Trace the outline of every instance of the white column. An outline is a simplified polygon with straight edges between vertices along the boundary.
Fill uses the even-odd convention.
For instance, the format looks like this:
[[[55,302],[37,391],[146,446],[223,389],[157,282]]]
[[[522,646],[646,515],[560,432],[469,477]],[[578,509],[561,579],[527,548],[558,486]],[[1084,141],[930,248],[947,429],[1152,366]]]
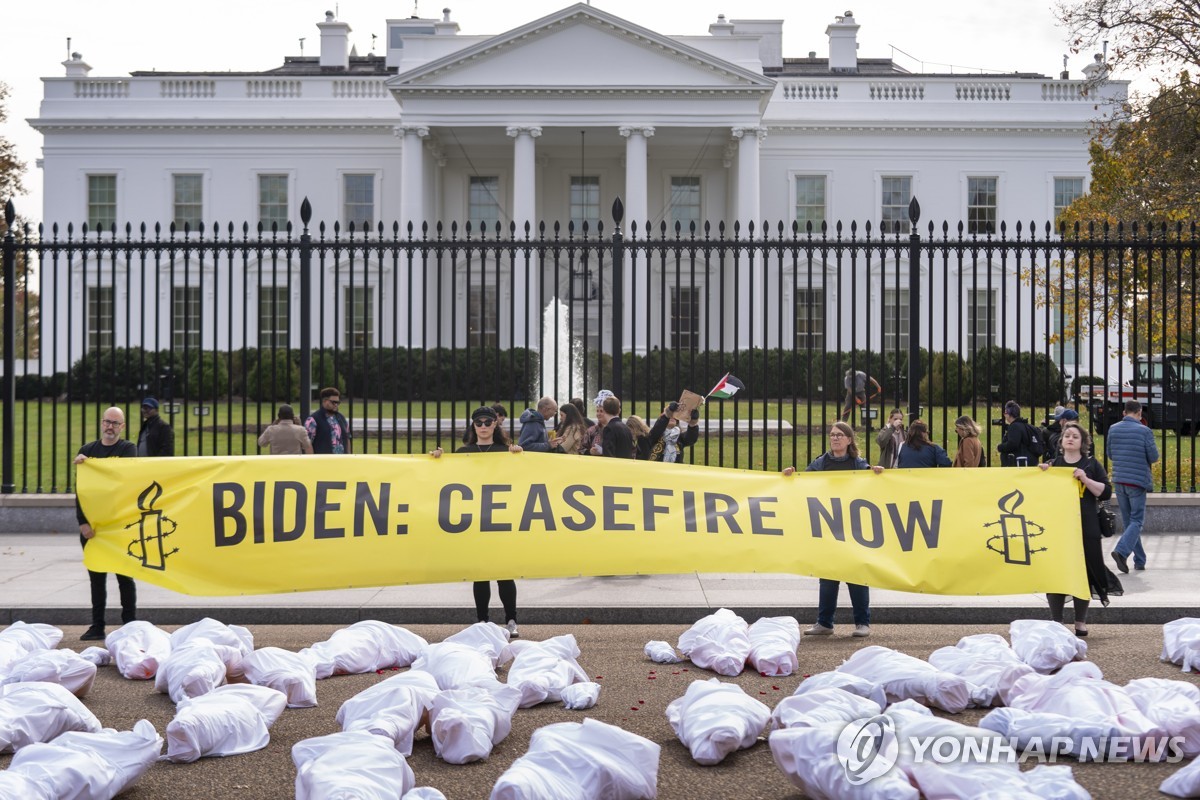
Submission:
[[[648,149],[647,139],[655,134],[655,128],[650,126],[621,126],[619,132],[626,140],[626,163],[624,231],[627,237],[636,225],[638,239],[647,237],[648,209],[647,165]],[[627,267],[622,300],[624,304],[624,342],[635,353],[646,353],[649,344],[647,335],[649,300],[646,290],[645,275],[649,265],[644,254],[635,256],[631,253],[626,262]]]
[[[531,240],[537,238],[536,201],[536,139],[542,135],[542,128],[537,126],[509,126],[505,133],[514,140],[512,221],[516,224],[515,239],[524,239],[527,224]],[[529,330],[529,319],[540,320],[542,311],[533,307],[539,298],[535,288],[528,285],[524,258],[519,255],[513,267],[512,284],[514,316],[512,321],[510,347],[524,347],[530,340],[537,341],[538,335],[537,330]],[[531,259],[528,270],[536,282],[539,276],[535,261],[529,253]]]
[[[403,141],[401,168],[400,215],[401,239],[408,238],[408,224],[413,225],[413,238],[419,240],[422,236],[421,226],[426,220],[423,140],[429,136],[429,128],[424,126],[396,126],[393,133]],[[428,309],[424,297],[424,269],[419,260],[415,260],[411,278],[411,294],[410,296],[408,275],[401,276],[397,296],[394,300],[395,312],[402,321],[397,327],[398,340],[393,346],[422,347],[424,343],[428,327],[436,318],[435,309]]]
[[[738,142],[737,153],[737,171],[736,218],[740,224],[739,238],[746,239],[749,235],[749,223],[754,223],[754,239],[762,237],[762,221],[760,217],[760,173],[759,144],[766,136],[766,127],[736,127],[732,129],[732,137]],[[757,308],[768,309],[769,305],[764,302],[764,264],[760,253],[753,253],[752,257],[739,265],[738,276],[738,306],[742,308]],[[736,339],[738,347],[754,346],[759,347],[763,345],[762,324],[751,325],[750,314],[742,314],[739,319]]]

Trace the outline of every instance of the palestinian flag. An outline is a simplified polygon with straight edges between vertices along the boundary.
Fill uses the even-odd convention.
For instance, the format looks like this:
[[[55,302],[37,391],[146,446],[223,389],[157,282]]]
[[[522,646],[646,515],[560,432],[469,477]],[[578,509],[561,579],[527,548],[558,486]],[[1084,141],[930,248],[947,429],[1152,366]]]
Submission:
[[[737,378],[729,373],[727,373],[713,388],[708,394],[707,397],[719,399],[727,399],[732,397],[740,390],[745,388],[744,384]]]

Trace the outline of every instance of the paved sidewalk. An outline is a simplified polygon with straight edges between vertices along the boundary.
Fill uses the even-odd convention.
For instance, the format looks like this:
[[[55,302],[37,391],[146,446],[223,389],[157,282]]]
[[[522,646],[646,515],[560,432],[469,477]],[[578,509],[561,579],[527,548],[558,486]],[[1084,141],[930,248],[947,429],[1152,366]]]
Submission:
[[[689,624],[702,614],[727,606],[750,618],[792,613],[804,621],[815,617],[817,581],[813,578],[774,574],[694,574],[518,580],[518,597],[521,621],[528,624]],[[379,619],[402,624],[466,624],[474,621],[471,589],[465,582],[271,595],[224,597],[192,597],[143,583],[138,586],[140,615],[160,625],[185,624],[206,616],[237,624],[307,623],[344,625],[363,619]],[[76,534],[0,534],[0,625],[20,619],[60,625],[88,623],[91,596]],[[1195,589],[1200,559],[1200,533],[1145,534],[1148,570],[1119,576],[1124,584],[1125,596],[1113,598],[1110,608],[1092,607],[1096,622],[1158,624],[1183,616],[1200,616],[1200,594]],[[1045,602],[1041,595],[987,596],[943,596],[872,590],[873,624],[1006,623],[1017,617],[1044,614]],[[116,623],[118,607],[115,581],[110,578],[110,623]],[[849,600],[843,589],[838,623],[849,623]],[[500,618],[498,600],[493,592],[494,619]]]

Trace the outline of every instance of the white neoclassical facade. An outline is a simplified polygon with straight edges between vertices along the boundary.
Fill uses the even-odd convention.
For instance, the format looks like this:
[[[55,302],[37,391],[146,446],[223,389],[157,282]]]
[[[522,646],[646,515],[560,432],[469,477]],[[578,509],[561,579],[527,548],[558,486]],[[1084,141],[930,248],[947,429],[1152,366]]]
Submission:
[[[963,222],[971,232],[998,231],[1000,223],[1042,226],[1088,187],[1088,144],[1094,120],[1127,87],[1093,63],[1077,79],[1036,74],[911,74],[888,60],[858,57],[858,20],[842,16],[827,25],[828,53],[786,58],[782,51],[782,20],[726,20],[722,17],[703,36],[665,36],[581,3],[497,35],[463,36],[456,22],[446,19],[389,19],[386,55],[357,56],[348,47],[349,25],[328,15],[320,28],[321,56],[288,57],[279,68],[261,73],[137,72],[125,77],[96,77],[80,56],[64,62],[66,76],[45,78],[45,100],[32,124],[42,135],[46,226],[299,224],[299,205],[307,197],[326,230],[427,223],[611,228],[610,205],[619,196],[625,207],[625,225],[906,224],[909,199],[919,198],[923,225]],[[297,343],[294,324],[289,342],[264,321],[264,308],[292,311],[296,282],[281,291],[277,281],[238,281],[202,257],[152,281],[124,279],[122,271],[75,264],[69,278],[47,288],[56,305],[46,307],[57,348],[77,356],[93,345],[122,344],[125,331],[151,329],[162,346],[187,335],[196,298],[215,309],[210,333],[198,337],[206,349]],[[378,316],[357,327],[327,317],[320,341],[337,346],[486,342],[487,331],[471,330],[470,313],[435,323],[423,278],[392,282],[388,262],[372,273],[374,283],[357,288],[346,264],[323,263],[318,283],[351,318],[354,307],[378,308]],[[742,297],[760,297],[770,323],[730,331],[742,345],[799,343],[820,320],[822,347],[849,346],[854,323],[839,305],[848,303],[849,275],[839,276],[835,264],[807,265],[802,290],[790,277],[779,282],[784,296],[762,301],[774,291],[771,279],[745,285]],[[459,296],[439,295],[439,303],[480,311],[496,306],[500,316],[487,324],[512,334],[501,346],[527,344],[540,325],[517,299],[546,296],[547,271],[498,273],[491,283],[462,280]],[[625,317],[629,350],[679,344],[679,319],[659,325],[641,311],[661,305],[679,315],[681,294],[707,282],[705,296],[731,292],[706,263],[680,287],[671,276],[646,282],[651,291],[633,294],[627,282]],[[964,286],[959,264],[932,304],[953,326],[981,328],[980,307],[990,312],[994,344],[1042,341],[1051,330],[1037,316],[997,319],[999,304]],[[908,260],[894,254],[853,268],[863,270],[866,307],[903,306]],[[970,264],[972,288],[1007,282],[1016,290],[1015,270],[992,263]],[[855,334],[858,347],[896,347],[907,325]],[[686,324],[709,335],[716,324],[706,305],[689,307]],[[420,308],[424,323],[396,325],[396,316]],[[577,303],[612,290],[604,284],[575,294]],[[631,275],[663,267],[634,258]],[[576,320],[576,334],[608,341]],[[266,262],[241,264],[247,270],[267,270]],[[155,317],[128,318],[157,306]]]

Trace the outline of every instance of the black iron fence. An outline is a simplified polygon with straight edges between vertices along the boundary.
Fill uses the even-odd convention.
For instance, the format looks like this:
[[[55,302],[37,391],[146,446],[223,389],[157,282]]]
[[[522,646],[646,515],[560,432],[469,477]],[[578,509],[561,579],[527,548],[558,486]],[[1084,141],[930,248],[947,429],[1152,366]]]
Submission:
[[[702,394],[727,372],[747,387],[730,400],[704,406],[701,442],[686,456],[696,463],[769,470],[806,462],[823,451],[825,426],[842,412],[847,371],[868,375],[866,403],[849,410],[854,423],[874,432],[894,407],[930,423],[936,440],[953,453],[959,415],[976,419],[993,462],[1000,404],[1013,398],[1035,424],[1061,405],[1075,409],[1093,434],[1103,434],[1127,397],[1142,399],[1164,455],[1155,477],[1164,491],[1196,491],[1196,421],[1200,416],[1200,376],[1197,364],[1195,227],[1114,226],[1067,231],[1021,223],[981,236],[946,224],[921,227],[915,199],[906,224],[884,230],[871,225],[651,226],[622,225],[620,200],[613,204],[614,225],[511,227],[436,224],[419,228],[313,225],[306,199],[299,232],[229,224],[193,229],[155,226],[36,228],[17,224],[9,202],[3,246],[3,492],[67,492],[72,486],[71,458],[82,443],[95,437],[103,408],[117,404],[135,419],[143,396],[154,395],[176,431],[178,456],[257,453],[256,439],[282,401],[307,414],[316,387],[338,386],[360,452],[421,453],[460,435],[471,406],[500,401],[515,415],[543,395],[590,398],[607,387],[623,399],[625,412],[652,418],[685,388]],[[877,448],[872,434],[859,441],[869,458]]]

